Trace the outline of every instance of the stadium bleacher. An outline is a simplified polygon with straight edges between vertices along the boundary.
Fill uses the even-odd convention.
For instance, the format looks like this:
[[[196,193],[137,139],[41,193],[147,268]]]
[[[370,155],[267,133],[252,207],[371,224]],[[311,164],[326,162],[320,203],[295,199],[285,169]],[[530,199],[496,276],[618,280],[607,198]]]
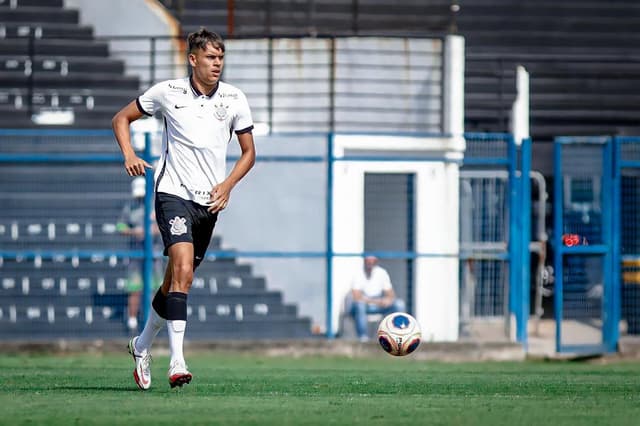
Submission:
[[[637,116],[638,78],[637,44],[638,36],[634,31],[640,19],[640,5],[630,0],[553,2],[501,0],[477,0],[463,4],[457,18],[458,31],[465,36],[467,49],[466,74],[466,131],[506,131],[511,104],[515,95],[514,71],[517,64],[523,64],[530,73],[531,109],[531,130],[534,141],[551,141],[554,136],[563,135],[625,134],[638,132]]]
[[[127,337],[126,320],[127,293],[126,287],[129,239],[118,233],[116,225],[123,205],[130,197],[130,179],[116,160],[110,163],[54,162],[29,161],[3,165],[0,169],[0,194],[3,204],[0,214],[0,246],[4,252],[21,253],[0,258],[0,339],[27,338],[31,340],[61,338],[100,339]],[[300,316],[296,306],[285,303],[281,292],[268,289],[264,278],[256,276],[250,264],[240,264],[232,255],[204,261],[197,271],[191,293],[189,339],[282,339],[311,337],[310,318]],[[53,157],[62,154],[112,155],[118,150],[116,143],[102,132],[91,137],[84,136],[80,130],[66,136],[53,132],[50,136],[22,137],[11,135],[3,137],[1,153],[32,156],[43,155]],[[210,250],[221,250],[221,237],[215,236],[211,241]]]
[[[0,127],[19,128],[34,127],[33,114],[52,109],[73,112],[75,121],[56,127],[107,128],[115,111],[134,97],[140,87],[138,77],[125,75],[123,62],[109,57],[109,46],[107,42],[96,40],[93,35],[93,29],[79,24],[79,11],[65,8],[63,0],[17,0],[0,3]]]
[[[0,268],[0,338],[23,337],[28,334],[30,339],[71,338],[114,338],[127,336],[124,322],[127,296],[125,291],[126,271],[124,263],[113,258],[73,259],[61,257],[53,260],[5,260]],[[299,317],[296,306],[284,304],[280,292],[267,290],[265,279],[252,276],[249,265],[239,265],[233,260],[217,260],[204,263],[195,278],[190,295],[189,315],[190,321],[189,337],[193,339],[298,338],[310,337],[310,324],[308,319]]]

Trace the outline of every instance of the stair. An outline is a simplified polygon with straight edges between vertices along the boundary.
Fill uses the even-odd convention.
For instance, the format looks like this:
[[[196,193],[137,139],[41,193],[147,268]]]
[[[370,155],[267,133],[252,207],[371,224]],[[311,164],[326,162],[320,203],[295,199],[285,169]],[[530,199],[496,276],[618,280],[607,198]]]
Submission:
[[[39,125],[45,127],[65,128],[69,127],[92,128],[109,128],[112,116],[139,93],[139,78],[124,75],[123,61],[110,58],[109,43],[94,39],[93,29],[79,24],[79,14],[77,10],[65,8],[62,0],[19,0],[0,3],[0,128],[30,128],[40,126],[32,120],[34,114],[53,109],[74,112],[75,119],[73,123],[61,125]]]
[[[27,340],[74,339],[115,339],[127,337],[126,320],[127,293],[125,288],[130,242],[115,229],[123,205],[130,197],[130,180],[119,161],[99,164],[40,162],[5,164],[0,169],[0,248],[13,254],[0,257],[0,340],[15,339]],[[311,337],[311,320],[299,314],[296,306],[285,303],[282,293],[269,288],[264,277],[256,276],[251,264],[241,263],[234,257],[205,259],[196,271],[189,297],[189,325],[186,337],[191,340],[295,339]],[[103,132],[77,131],[65,136],[60,132],[45,136],[4,136],[0,153],[51,155],[66,153],[114,154],[118,146]],[[221,250],[221,237],[213,236],[208,251]]]

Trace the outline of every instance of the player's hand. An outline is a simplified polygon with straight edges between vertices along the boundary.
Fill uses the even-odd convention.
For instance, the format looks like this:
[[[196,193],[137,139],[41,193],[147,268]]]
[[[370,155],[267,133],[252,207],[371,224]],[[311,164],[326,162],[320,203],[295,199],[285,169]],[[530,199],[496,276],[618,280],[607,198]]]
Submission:
[[[137,156],[134,156],[130,158],[125,158],[125,168],[129,176],[140,176],[145,175],[145,168],[152,169],[153,167],[148,163],[142,159]]]
[[[231,188],[229,187],[223,182],[213,188],[210,194],[210,200],[208,210],[211,213],[216,213],[223,210],[227,207],[229,201]]]

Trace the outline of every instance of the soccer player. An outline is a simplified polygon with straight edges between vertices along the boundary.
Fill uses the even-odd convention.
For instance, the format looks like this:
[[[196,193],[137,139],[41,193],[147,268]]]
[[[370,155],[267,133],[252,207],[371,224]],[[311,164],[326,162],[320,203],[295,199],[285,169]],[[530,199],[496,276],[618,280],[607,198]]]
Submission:
[[[220,80],[224,61],[225,47],[223,39],[217,34],[202,28],[188,36],[188,60],[192,70],[189,77],[158,83],[118,112],[112,120],[113,131],[124,157],[124,167],[130,176],[144,175],[150,164],[137,156],[131,144],[129,125],[144,115],[162,114],[164,121],[162,152],[155,173],[155,214],[164,245],[164,253],[169,258],[162,286],[154,296],[149,317],[141,334],[131,339],[128,348],[135,361],[134,378],[140,389],[149,389],[151,382],[150,367],[152,342],[166,322],[171,356],[168,374],[170,387],[186,385],[193,379],[183,356],[183,342],[187,317],[187,298],[195,270],[204,257],[219,213],[227,207],[232,189],[245,176],[255,163],[252,116],[245,95],[237,88]],[[230,173],[226,176],[226,159],[227,147],[234,131],[241,149],[241,154]]]

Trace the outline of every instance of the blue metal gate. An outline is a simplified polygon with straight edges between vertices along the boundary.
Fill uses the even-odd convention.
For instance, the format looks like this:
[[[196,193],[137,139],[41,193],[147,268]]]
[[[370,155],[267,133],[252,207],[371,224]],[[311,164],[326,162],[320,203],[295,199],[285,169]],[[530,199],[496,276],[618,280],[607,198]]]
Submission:
[[[517,340],[527,347],[527,325],[529,320],[530,292],[529,248],[531,237],[531,199],[530,194],[531,140],[527,138],[518,145],[511,134],[485,134],[469,133],[464,135],[467,143],[464,162],[460,172],[460,259],[461,271],[460,294],[460,326],[462,339],[473,335],[474,326],[480,326],[485,331],[491,329],[491,325],[502,326],[504,337]]]
[[[555,140],[554,163],[554,230],[553,243],[556,278],[555,306],[556,328],[556,351],[584,354],[616,351],[618,323],[616,304],[618,299],[615,269],[616,248],[614,226],[614,207],[618,192],[613,165],[613,142],[607,137],[571,138],[562,137]]]
[[[614,270],[614,280],[619,289],[617,294],[621,296],[614,305],[614,312],[617,318],[622,319],[620,331],[632,336],[640,335],[640,223],[638,219],[640,214],[640,137],[627,137],[614,137],[614,163],[616,167],[615,181],[618,188],[616,203],[617,210],[614,216],[614,233],[616,237],[615,260],[614,266],[620,266],[621,270]]]

